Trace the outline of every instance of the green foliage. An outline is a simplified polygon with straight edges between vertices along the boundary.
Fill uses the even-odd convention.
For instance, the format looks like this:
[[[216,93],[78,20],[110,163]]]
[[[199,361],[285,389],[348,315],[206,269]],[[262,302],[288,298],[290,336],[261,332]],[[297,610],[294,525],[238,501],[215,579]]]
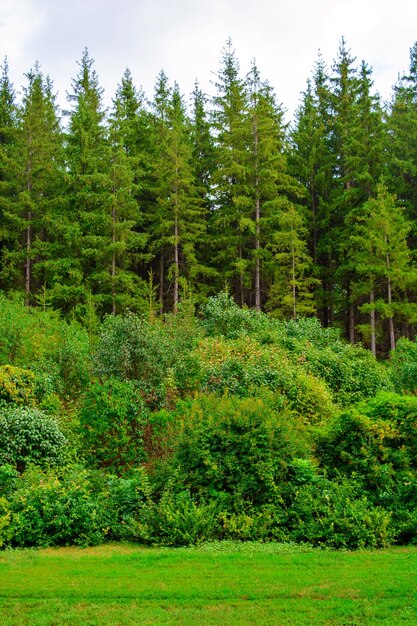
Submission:
[[[199,364],[201,384],[202,388],[220,395],[227,391],[238,396],[259,396],[261,389],[268,389],[281,397],[281,402],[286,402],[289,406],[293,410],[307,422],[318,423],[328,420],[334,413],[335,409],[331,395],[325,383],[305,370],[300,364],[291,363],[286,352],[274,344],[262,344],[248,337],[239,339],[226,341],[222,338],[202,340],[192,354],[196,356]]]
[[[408,456],[403,447],[403,440],[396,424],[392,421],[369,417],[352,409],[340,414],[329,426],[327,430],[319,438],[317,445],[317,454],[331,476],[340,474],[351,476],[359,476],[364,480],[366,488],[377,495],[381,495],[381,490],[387,489],[393,479],[395,470],[406,469],[409,463]]]
[[[16,466],[21,471],[31,463],[42,466],[51,465],[57,465],[63,462],[66,443],[66,440],[54,418],[48,416],[36,408],[1,405],[0,410],[0,430],[2,434],[0,441],[0,464],[10,464]]]
[[[417,344],[405,338],[401,338],[397,343],[396,348],[391,354],[391,368],[392,376],[396,390],[417,394]]]
[[[10,524],[7,529],[11,545],[20,547],[31,546],[74,545],[94,545],[102,542],[105,536],[103,513],[103,502],[98,496],[93,496],[88,474],[85,470],[78,468],[66,471],[62,478],[52,471],[44,471],[34,467],[29,469],[19,478],[14,495],[9,499],[10,515]]]
[[[327,384],[331,390],[335,401],[342,406],[348,406],[366,398],[371,397],[381,390],[392,390],[392,385],[389,373],[384,365],[377,362],[370,352],[359,345],[351,345],[340,339],[340,334],[336,329],[328,328],[322,328],[318,320],[313,318],[300,320],[296,322],[291,321],[285,324],[285,332],[281,334],[279,341],[292,354],[292,359],[306,370]]]
[[[258,505],[275,501],[279,494],[280,485],[290,477],[289,465],[294,458],[308,454],[308,440],[302,424],[285,413],[278,413],[266,402],[255,398],[240,399],[233,397],[218,398],[212,395],[199,397],[191,403],[180,405],[177,416],[183,423],[175,454],[175,459],[191,491],[207,498],[226,498],[232,508],[242,502],[254,503]]]
[[[93,382],[83,396],[79,412],[80,427],[84,444],[86,460],[91,465],[97,467],[108,468],[117,473],[122,472],[132,466],[137,466],[144,461],[143,431],[147,416],[142,397],[137,387],[129,380],[124,381],[113,378],[100,382]]]
[[[0,294],[0,364],[10,364],[17,367],[30,368],[36,376],[36,393],[38,397],[52,393],[77,394],[89,379],[89,368],[88,357],[89,349],[88,334],[78,324],[64,322],[55,312],[33,308],[26,308],[21,303],[10,300]]]
[[[161,497],[157,503],[150,502],[144,509],[142,515],[142,520],[139,527],[140,538],[150,543],[172,546],[188,546],[211,540],[217,537],[218,529],[218,507],[216,501],[205,503],[204,501],[197,503],[188,490],[178,491],[178,487],[171,482],[164,490]]]
[[[309,484],[303,485],[296,489],[288,513],[289,538],[293,541],[300,542],[307,542],[313,545],[347,549],[372,548],[380,548],[385,547],[393,541],[394,530],[390,513],[382,508],[374,505],[361,493],[361,487],[356,485],[353,481],[331,482],[322,478]]]
[[[188,367],[198,375],[195,363],[188,358],[188,349],[194,342],[194,332],[199,333],[193,321],[179,315],[175,317],[167,317],[164,325],[158,321],[150,322],[136,315],[106,317],[102,325],[94,357],[96,373],[100,376],[107,376],[135,381],[143,392],[146,402],[152,406],[160,406],[164,403],[172,385],[176,385],[177,371],[179,389],[185,391],[196,384],[187,375]]]
[[[31,371],[9,365],[0,366],[0,401],[22,405],[32,405],[34,402],[34,382],[35,376]]]
[[[252,310],[241,308],[236,304],[232,297],[225,292],[222,292],[216,296],[209,298],[202,309],[203,317],[203,326],[208,336],[212,337],[221,335],[228,339],[235,339],[243,335],[250,334],[254,331],[262,327],[262,323],[266,323],[265,316],[258,312]]]

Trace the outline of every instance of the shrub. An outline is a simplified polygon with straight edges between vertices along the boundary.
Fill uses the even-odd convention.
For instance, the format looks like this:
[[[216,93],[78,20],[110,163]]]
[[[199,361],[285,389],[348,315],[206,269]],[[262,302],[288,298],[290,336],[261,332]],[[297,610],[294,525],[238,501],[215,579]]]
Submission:
[[[307,372],[299,365],[290,362],[285,352],[278,346],[261,344],[254,339],[247,337],[234,341],[217,338],[208,338],[200,342],[193,352],[199,363],[202,389],[220,395],[228,392],[241,397],[258,396],[262,388],[267,388],[286,399],[288,406],[309,423],[319,423],[327,420],[336,413],[331,394],[324,382]]]
[[[401,338],[397,343],[396,349],[390,354],[391,368],[392,376],[396,391],[402,391],[417,394],[417,344],[405,338]]]
[[[183,424],[174,459],[178,465],[192,494],[197,494],[207,499],[225,497],[232,509],[243,501],[258,505],[274,501],[279,494],[280,486],[289,477],[289,465],[294,457],[307,456],[309,447],[303,425],[287,413],[278,413],[266,402],[260,399],[227,397],[219,398],[212,395],[199,397],[190,403],[181,405],[176,416]]]
[[[141,521],[138,532],[141,538],[149,543],[173,546],[186,546],[212,540],[218,537],[219,528],[218,519],[218,508],[215,501],[207,503],[203,501],[197,503],[188,490],[178,492],[173,484],[168,484],[157,503],[152,502],[143,509]]]
[[[391,513],[380,507],[372,505],[361,492],[361,487],[350,481],[332,482],[323,478],[319,480],[299,487],[295,491],[288,513],[287,525],[289,530],[289,539],[298,542],[307,542],[316,546],[350,549],[369,548],[382,548],[388,546],[394,540],[394,529],[391,519]]]
[[[84,444],[86,460],[95,467],[107,468],[119,473],[132,466],[136,466],[144,460],[144,451],[143,432],[147,417],[147,413],[140,392],[133,382],[112,378],[102,382],[94,382],[84,394],[79,411],[80,429]]]
[[[31,371],[10,365],[0,366],[0,400],[10,403],[14,403],[20,405],[30,405],[34,404],[34,396],[35,376]]]
[[[28,464],[32,463],[43,466],[59,464],[63,461],[66,443],[66,439],[62,433],[55,419],[34,408],[14,406],[8,407],[4,405],[0,408],[0,430],[2,434],[0,441],[0,464],[10,464],[16,466],[21,472]]]
[[[269,320],[264,314],[247,309],[240,308],[235,302],[231,296],[224,292],[222,292],[216,296],[209,298],[206,304],[202,309],[203,319],[202,324],[208,336],[213,337],[218,336],[222,336],[228,339],[235,339],[243,335],[259,332],[267,326],[269,326]]]
[[[88,473],[80,468],[68,469],[61,478],[52,470],[44,471],[39,468],[31,467],[19,478],[15,494],[9,499],[10,521],[8,532],[11,545],[21,547],[29,546],[76,545],[95,545],[103,541],[106,532],[103,499],[93,492],[90,485]]]

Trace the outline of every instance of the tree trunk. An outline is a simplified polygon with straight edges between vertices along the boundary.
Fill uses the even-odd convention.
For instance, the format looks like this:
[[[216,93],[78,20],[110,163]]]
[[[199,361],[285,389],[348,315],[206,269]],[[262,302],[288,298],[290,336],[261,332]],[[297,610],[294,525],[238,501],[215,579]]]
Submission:
[[[374,293],[374,289],[373,284],[369,295],[370,309],[370,317],[371,335],[370,339],[371,343],[371,351],[374,357],[376,357],[376,326],[375,322]]]
[[[117,221],[116,204],[113,198],[112,215],[112,242],[113,246],[112,257],[111,271],[112,287],[112,314],[116,316],[115,286],[116,266],[116,252],[115,248],[116,238],[116,219]],[[113,193],[115,191],[113,188]]]
[[[27,215],[27,223],[28,221],[26,232],[26,253],[25,276],[25,306],[29,308],[30,302],[31,273],[31,262],[30,255],[31,249],[32,229],[31,227],[32,213],[30,210]]]
[[[259,257],[260,241],[260,208],[259,185],[259,174],[258,151],[258,143],[259,139],[258,134],[258,127],[256,115],[254,116],[254,146],[255,168],[255,192],[256,196],[255,209],[255,255],[256,253],[255,262],[255,309],[260,312],[261,306],[260,275],[260,261]]]
[[[390,311],[389,318],[388,316],[389,327],[390,349],[391,351],[395,350],[395,337],[393,316],[391,311],[392,299],[392,287],[390,273],[390,257],[388,253],[386,255],[387,277],[387,294],[388,304]],[[385,233],[385,242],[387,246],[388,244],[387,235]]]
[[[164,294],[164,256],[162,251],[161,254],[160,258],[159,277],[159,294],[160,308],[160,312],[161,316],[163,314],[164,306],[163,298]]]

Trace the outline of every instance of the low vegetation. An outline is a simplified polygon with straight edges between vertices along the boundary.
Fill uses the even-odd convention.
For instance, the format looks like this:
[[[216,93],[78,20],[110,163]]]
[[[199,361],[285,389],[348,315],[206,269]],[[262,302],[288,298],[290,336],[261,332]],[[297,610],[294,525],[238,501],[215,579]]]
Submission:
[[[133,541],[148,545],[185,546],[218,540],[284,542],[345,549],[382,548],[395,544],[406,545],[417,543],[417,405],[415,381],[410,373],[416,367],[414,342],[402,340],[388,362],[380,363],[363,347],[346,344],[334,329],[323,329],[315,318],[285,322],[254,311],[239,308],[227,294],[219,294],[195,316],[189,307],[167,317],[109,316],[93,332],[54,313],[25,307],[1,297],[0,425],[0,546],[7,547],[97,545],[110,541]]]

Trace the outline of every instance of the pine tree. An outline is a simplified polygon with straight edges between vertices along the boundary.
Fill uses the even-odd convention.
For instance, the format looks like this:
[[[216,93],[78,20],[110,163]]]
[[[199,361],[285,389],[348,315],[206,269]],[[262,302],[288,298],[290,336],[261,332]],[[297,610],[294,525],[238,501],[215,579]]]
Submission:
[[[248,120],[251,131],[247,150],[249,155],[248,174],[248,182],[252,205],[252,212],[249,218],[252,222],[250,230],[253,234],[252,255],[253,288],[255,309],[260,310],[265,303],[270,288],[276,275],[275,266],[277,258],[272,251],[276,250],[275,231],[280,229],[283,215],[287,210],[291,199],[299,199],[302,194],[302,189],[295,179],[289,173],[285,150],[286,141],[282,107],[277,104],[275,95],[268,83],[261,81],[259,72],[254,61],[247,79],[248,99]]]
[[[354,222],[349,240],[349,251],[350,261],[358,278],[354,285],[354,293],[355,297],[367,296],[368,302],[361,305],[361,310],[369,314],[369,325],[361,325],[361,331],[369,335],[372,353],[376,355],[376,313],[388,321],[389,345],[391,350],[395,349],[395,320],[411,310],[403,306],[407,289],[415,289],[417,285],[417,277],[411,266],[410,252],[407,243],[407,238],[411,225],[404,217],[404,209],[398,206],[395,195],[389,193],[385,185],[381,182],[376,188],[376,196],[369,199],[362,209],[362,217]]]
[[[28,307],[33,300],[32,296],[37,286],[44,284],[47,279],[45,268],[51,253],[50,228],[56,206],[61,202],[63,178],[62,137],[51,82],[44,78],[38,65],[26,75],[28,83],[24,90],[22,106],[19,115],[19,131],[13,146],[12,159],[15,165],[14,170],[15,197],[4,212],[4,220],[8,227],[10,248],[4,252],[2,273],[10,287],[21,289],[25,292],[25,302]]]
[[[85,49],[79,64],[79,73],[73,81],[73,92],[67,97],[74,107],[70,113],[67,143],[67,154],[69,185],[69,220],[75,226],[71,229],[71,240],[72,248],[69,252],[72,261],[78,257],[78,267],[74,267],[69,277],[68,291],[72,306],[83,307],[89,293],[93,294],[104,311],[109,309],[108,294],[103,293],[103,279],[111,273],[111,252],[108,245],[112,241],[111,192],[112,185],[109,172],[110,158],[109,146],[105,124],[105,114],[102,104],[102,89],[87,49]]]
[[[401,78],[394,89],[394,96],[389,108],[388,123],[390,139],[388,144],[389,162],[388,181],[390,189],[394,190],[400,202],[406,209],[407,216],[412,223],[411,237],[410,241],[413,249],[417,241],[417,98],[417,41],[410,50],[410,62],[409,73]]]
[[[4,215],[4,211],[10,210],[14,198],[18,192],[18,184],[16,178],[18,165],[13,157],[13,146],[16,141],[18,132],[17,113],[17,108],[14,89],[9,77],[9,70],[7,58],[5,58],[2,66],[0,82],[0,235],[1,255],[2,259],[7,249],[7,241],[12,234],[9,230]]]
[[[139,204],[139,196],[141,188],[143,172],[142,165],[142,151],[140,143],[140,113],[142,97],[134,88],[130,71],[126,70],[117,89],[110,118],[109,149],[110,204],[111,214],[111,270],[110,274],[111,290],[111,310],[113,314],[129,310],[141,310],[144,305],[145,284],[138,274],[145,257],[144,251],[147,235],[142,231],[143,217]]]
[[[247,149],[250,141],[251,129],[247,110],[248,102],[245,84],[239,74],[240,68],[230,39],[222,52],[222,63],[216,82],[217,94],[213,100],[214,109],[212,113],[212,121],[215,138],[217,167],[213,174],[213,189],[215,206],[210,226],[213,237],[213,256],[223,284],[217,287],[221,288],[226,283],[230,283],[231,291],[242,306],[245,302],[245,290],[251,286],[251,259],[245,252],[250,249],[250,242],[253,236],[252,219],[253,203],[248,185],[250,158]]]
[[[305,189],[306,195],[299,203],[302,204],[305,224],[308,230],[308,251],[314,265],[314,275],[320,282],[316,287],[315,292],[318,311],[322,323],[327,327],[333,323],[334,311],[333,292],[335,256],[334,247],[328,237],[334,185],[333,173],[334,169],[334,156],[331,146],[332,129],[330,80],[326,66],[320,55],[315,67],[312,81],[308,81],[307,86],[296,114],[295,124],[290,136],[291,148],[289,159],[290,170]]]
[[[163,143],[158,154],[158,182],[156,204],[152,226],[152,233],[156,248],[161,256],[161,263],[172,286],[172,295],[169,301],[173,311],[177,313],[180,297],[180,284],[182,280],[187,280],[195,287],[198,275],[204,270],[196,254],[197,246],[205,230],[204,209],[199,192],[192,165],[192,146],[190,136],[190,127],[183,102],[177,85],[175,85],[165,115],[165,125],[163,129]]]

